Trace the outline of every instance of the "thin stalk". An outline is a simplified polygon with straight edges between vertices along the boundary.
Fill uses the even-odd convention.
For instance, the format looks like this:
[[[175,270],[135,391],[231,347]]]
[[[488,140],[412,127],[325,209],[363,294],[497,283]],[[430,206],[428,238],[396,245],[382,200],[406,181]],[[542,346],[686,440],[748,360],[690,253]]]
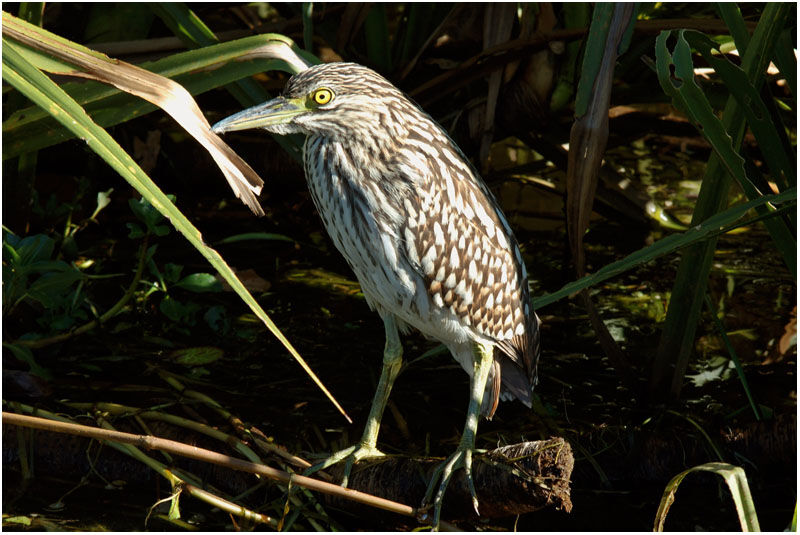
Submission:
[[[681,418],[685,420],[698,430],[710,445],[717,457],[720,462],[724,462],[723,455],[714,442],[705,430],[695,421],[691,418],[673,410],[666,410],[667,413]]]
[[[725,328],[722,322],[719,318],[717,310],[707,292],[705,295],[705,302],[710,311],[716,327],[726,346],[733,362],[741,383],[757,421],[763,420],[760,410],[754,399],[742,367],[741,362],[727,335]]]
[[[192,390],[187,389],[178,379],[167,372],[159,369],[158,373],[161,378],[182,395],[188,398],[199,401],[206,405],[216,412],[236,429],[246,434],[250,434],[250,432],[240,419],[225,409],[217,402],[212,398],[202,393]],[[302,469],[306,469],[312,466],[309,462],[301,458],[291,454],[255,436],[251,435],[257,446],[264,450],[279,456],[289,463]],[[323,472],[318,472],[323,478],[330,479],[328,475]]]

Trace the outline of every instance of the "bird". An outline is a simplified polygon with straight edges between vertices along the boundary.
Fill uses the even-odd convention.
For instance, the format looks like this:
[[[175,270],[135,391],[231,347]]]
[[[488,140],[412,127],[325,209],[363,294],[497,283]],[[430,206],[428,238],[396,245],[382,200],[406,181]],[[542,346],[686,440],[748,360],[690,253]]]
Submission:
[[[382,371],[360,442],[332,455],[315,469],[346,461],[342,485],[346,486],[353,464],[364,458],[383,455],[377,447],[380,422],[394,381],[401,368],[403,350],[399,335],[413,329],[444,344],[470,377],[470,396],[464,428],[458,447],[434,472],[421,507],[424,512],[433,507],[432,525],[438,528],[445,491],[455,470],[464,468],[476,513],[479,507],[471,471],[479,416],[492,419],[500,399],[518,399],[530,408],[540,350],[540,321],[532,307],[527,270],[516,238],[496,199],[473,166],[444,128],[392,83],[374,70],[356,63],[338,62],[314,65],[290,77],[280,96],[225,118],[212,127],[215,133],[257,128],[279,135],[304,134],[303,165],[309,190],[327,233],[358,279],[368,305],[382,318],[386,335]]]

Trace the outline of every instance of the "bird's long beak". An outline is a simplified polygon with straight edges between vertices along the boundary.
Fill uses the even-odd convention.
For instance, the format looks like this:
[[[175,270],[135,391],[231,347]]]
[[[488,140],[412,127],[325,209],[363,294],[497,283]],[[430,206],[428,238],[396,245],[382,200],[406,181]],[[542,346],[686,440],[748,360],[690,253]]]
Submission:
[[[220,134],[225,132],[265,127],[289,122],[293,117],[308,112],[301,99],[287,99],[281,96],[261,104],[251,107],[224,119],[215,124],[212,129],[215,133]]]

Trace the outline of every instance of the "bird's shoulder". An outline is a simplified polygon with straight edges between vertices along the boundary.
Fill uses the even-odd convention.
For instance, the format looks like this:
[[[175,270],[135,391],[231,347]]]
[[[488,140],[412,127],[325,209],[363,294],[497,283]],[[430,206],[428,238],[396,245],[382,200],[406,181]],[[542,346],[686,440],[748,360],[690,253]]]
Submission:
[[[421,160],[435,159],[417,167],[427,176],[415,178],[414,192],[403,199],[403,224],[399,238],[403,241],[408,258],[424,280],[434,305],[450,309],[463,323],[496,340],[511,339],[523,333],[524,327],[518,327],[527,300],[526,275],[521,254],[511,231],[495,200],[471,166],[454,149],[441,149],[435,158],[427,152],[418,152],[416,157]]]
[[[495,341],[498,347],[523,374],[503,373],[510,378],[519,374],[517,397],[523,396],[523,383],[534,384],[539,348],[538,321],[530,303],[526,268],[518,245],[511,229],[494,197],[473,167],[448,137],[445,142],[418,135],[414,138],[423,149],[409,151],[404,165],[398,167],[402,182],[409,185],[408,195],[403,196],[401,226],[398,238],[404,246],[399,248],[424,281],[432,305],[441,309],[448,309],[461,323],[479,334]]]

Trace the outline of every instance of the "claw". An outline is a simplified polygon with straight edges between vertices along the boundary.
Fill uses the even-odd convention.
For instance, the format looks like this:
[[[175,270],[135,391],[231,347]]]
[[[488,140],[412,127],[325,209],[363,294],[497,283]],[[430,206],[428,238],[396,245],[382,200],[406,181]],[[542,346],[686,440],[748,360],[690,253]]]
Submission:
[[[475,512],[479,514],[477,495],[472,475],[472,461],[474,448],[463,443],[450,457],[438,466],[433,473],[421,506],[422,510],[432,507],[434,508],[432,526],[434,530],[438,530],[443,502],[445,492],[454,473],[460,468],[464,469]]]
[[[464,468],[474,511],[479,514],[477,495],[472,475],[472,457],[475,450],[475,438],[477,431],[478,419],[490,369],[493,364],[493,347],[477,343],[474,348],[473,359],[474,368],[471,380],[471,395],[464,430],[458,448],[446,461],[437,467],[432,476],[422,504],[423,509],[430,506],[433,497],[434,515],[432,529],[438,531],[444,494],[454,472],[459,468]]]
[[[350,447],[339,451],[333,454],[321,462],[314,465],[306,470],[303,475],[309,476],[317,472],[328,468],[343,461],[346,461],[341,484],[343,487],[347,487],[352,469],[353,465],[363,459],[374,457],[383,457],[385,454],[373,446],[361,444],[359,445]]]

